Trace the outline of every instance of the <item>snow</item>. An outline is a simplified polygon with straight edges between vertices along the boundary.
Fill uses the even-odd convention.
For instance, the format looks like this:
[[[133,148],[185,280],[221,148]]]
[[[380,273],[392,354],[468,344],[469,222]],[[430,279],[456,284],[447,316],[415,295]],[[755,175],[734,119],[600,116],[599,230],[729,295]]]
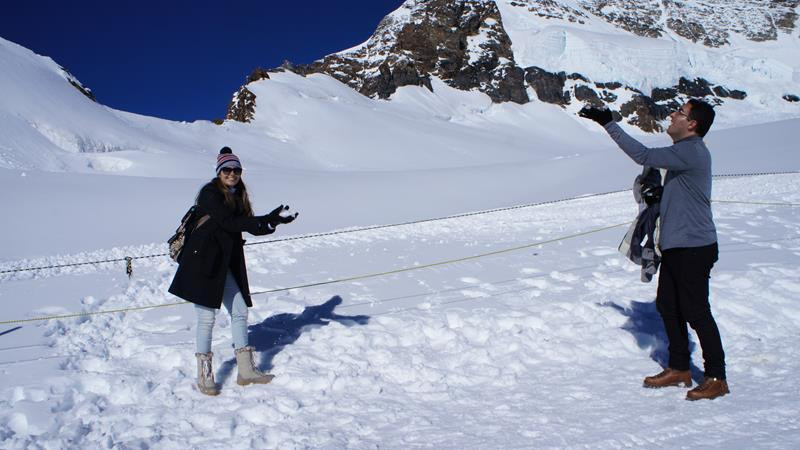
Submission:
[[[193,389],[193,310],[186,306],[27,324],[2,336],[0,368],[4,378],[0,434],[6,447],[44,446],[275,447],[516,447],[727,446],[734,445],[791,447],[797,444],[798,393],[790,376],[799,369],[794,347],[800,319],[799,220],[797,208],[717,203],[714,210],[720,233],[721,258],[712,275],[712,302],[727,350],[731,395],[714,401],[688,404],[681,389],[647,390],[640,387],[642,375],[657,372],[665,357],[665,339],[653,304],[656,285],[639,283],[638,269],[615,251],[624,227],[516,252],[366,280],[257,295],[251,313],[250,340],[261,355],[260,365],[277,376],[271,385],[242,388],[234,383],[229,319],[221,314],[213,347],[222,394],[212,400]],[[628,192],[562,203],[381,230],[247,247],[252,290],[256,291],[424,264],[548,240],[629,220],[637,210]],[[5,276],[2,295],[7,305],[25,297],[24,305],[8,308],[13,317],[78,310],[95,311],[174,302],[165,291],[176,268],[161,259],[138,264],[130,281],[118,266],[92,268],[80,273]],[[714,198],[800,203],[798,174],[715,180]],[[703,365],[695,350],[694,379]]]
[[[5,306],[0,321],[153,306],[142,310],[0,325],[0,448],[300,448],[758,447],[797,448],[800,399],[792,375],[800,370],[796,349],[800,312],[800,218],[797,206],[713,203],[722,254],[711,276],[711,300],[726,349],[731,395],[709,402],[684,402],[684,389],[642,390],[641,377],[661,370],[667,346],[653,302],[656,285],[639,283],[639,269],[616,251],[626,226],[638,211],[629,191],[591,197],[587,194],[628,188],[638,170],[596,125],[548,103],[494,104],[482,93],[456,91],[434,78],[434,93],[420,87],[402,87],[390,102],[366,99],[330,77],[280,73],[250,85],[259,103],[253,124],[174,123],[110,109],[93,103],[68,84],[56,63],[0,39],[0,183],[4,187],[0,271],[163,253],[166,239],[211,173],[218,148],[229,144],[241,158],[257,212],[286,202],[301,216],[269,238],[298,238],[246,247],[251,290],[255,293],[248,334],[262,368],[277,375],[269,386],[236,386],[229,318],[220,314],[214,336],[215,371],[222,395],[208,398],[194,388],[194,311],[187,305],[156,307],[178,301],[166,291],[177,267],[166,257],[135,259],[130,279],[122,262],[0,273],[0,300]],[[713,153],[715,173],[800,171],[793,138],[800,120],[749,119],[743,107],[728,114],[728,129],[713,129],[706,139]],[[800,204],[800,174],[715,179],[714,200]],[[573,197],[578,199],[407,225],[306,238],[307,234],[410,221]],[[701,378],[699,349],[693,351],[694,380]],[[638,135],[645,143],[663,145],[666,137]]]
[[[544,19],[528,9],[512,5],[513,0],[496,0],[505,28],[511,40],[516,62],[520,67],[536,66],[552,72],[580,73],[594,82],[617,81],[649,94],[653,87],[669,87],[677,84],[680,77],[691,79],[702,77],[711,83],[746,91],[749,97],[743,101],[728,100],[719,111],[724,118],[724,128],[748,122],[765,123],[798,116],[798,106],[785,101],[780,98],[787,93],[797,91],[800,71],[800,42],[797,38],[797,29],[791,34],[780,31],[775,41],[754,42],[734,32],[730,37],[730,44],[717,48],[710,48],[671,34],[658,38],[641,37],[620,29],[596,17],[587,17],[584,24],[574,23],[561,19]],[[759,10],[750,12],[764,17],[764,13]],[[742,110],[737,103],[747,105]]]

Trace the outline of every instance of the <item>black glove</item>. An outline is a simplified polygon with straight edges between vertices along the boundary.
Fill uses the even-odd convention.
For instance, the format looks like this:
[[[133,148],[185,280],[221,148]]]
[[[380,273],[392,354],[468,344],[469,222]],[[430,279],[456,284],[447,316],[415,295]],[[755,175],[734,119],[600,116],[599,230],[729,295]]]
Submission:
[[[292,215],[288,216],[279,216],[280,223],[285,224],[291,223],[293,221],[298,217],[299,213],[298,214],[297,212]],[[288,206],[285,208],[288,209]]]
[[[273,227],[277,226],[281,221],[282,218],[280,214],[283,211],[288,209],[288,207],[282,204],[273,210],[268,214],[264,216],[267,222]]]
[[[578,112],[579,116],[590,119],[594,121],[603,126],[613,121],[613,117],[612,113],[609,109],[605,108],[600,108],[592,106],[586,105]]]
[[[281,213],[289,210],[289,205],[281,205],[265,216],[265,217],[272,227],[275,227],[280,224],[286,224],[290,223],[296,219],[299,213],[295,213],[292,215],[286,216],[282,216]]]

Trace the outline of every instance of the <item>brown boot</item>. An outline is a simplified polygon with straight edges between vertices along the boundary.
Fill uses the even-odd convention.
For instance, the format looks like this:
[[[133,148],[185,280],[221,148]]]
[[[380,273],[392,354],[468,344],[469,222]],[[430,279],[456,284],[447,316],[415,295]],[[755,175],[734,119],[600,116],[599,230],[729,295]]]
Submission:
[[[658,374],[653,376],[649,376],[644,379],[643,386],[649,388],[660,388],[670,386],[677,386],[682,384],[686,387],[691,387],[692,385],[691,373],[689,370],[681,371],[670,368],[667,368]]]
[[[726,380],[712,377],[706,377],[700,385],[693,389],[687,392],[686,400],[714,399],[730,393]]]

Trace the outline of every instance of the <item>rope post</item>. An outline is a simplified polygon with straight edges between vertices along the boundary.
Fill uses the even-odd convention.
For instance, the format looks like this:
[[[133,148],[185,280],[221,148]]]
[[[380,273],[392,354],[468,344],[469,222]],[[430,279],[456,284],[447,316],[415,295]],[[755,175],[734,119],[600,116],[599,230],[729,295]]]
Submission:
[[[133,271],[132,262],[132,257],[127,256],[123,259],[125,259],[126,265],[126,272],[129,278],[129,280],[132,276]]]

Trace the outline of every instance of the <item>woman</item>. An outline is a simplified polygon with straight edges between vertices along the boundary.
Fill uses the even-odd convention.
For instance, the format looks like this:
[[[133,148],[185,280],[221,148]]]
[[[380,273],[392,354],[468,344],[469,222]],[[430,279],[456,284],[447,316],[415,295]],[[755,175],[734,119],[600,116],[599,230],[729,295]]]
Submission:
[[[245,185],[242,180],[242,168],[239,158],[227,147],[223,147],[217,158],[216,178],[202,187],[197,197],[197,217],[210,216],[193,231],[186,242],[179,258],[179,266],[169,290],[173,294],[194,304],[197,317],[197,344],[198,387],[201,392],[208,395],[218,395],[219,391],[214,380],[211,349],[212,331],[217,310],[224,304],[230,315],[237,367],[237,383],[241,385],[269,383],[274,375],[262,373],[255,367],[253,359],[253,347],[248,345],[247,328],[248,307],[252,307],[243,249],[242,230],[254,235],[266,235],[274,232],[277,225],[291,222],[299,215],[282,216],[281,212],[289,209],[282,205],[265,216],[254,216]]]

